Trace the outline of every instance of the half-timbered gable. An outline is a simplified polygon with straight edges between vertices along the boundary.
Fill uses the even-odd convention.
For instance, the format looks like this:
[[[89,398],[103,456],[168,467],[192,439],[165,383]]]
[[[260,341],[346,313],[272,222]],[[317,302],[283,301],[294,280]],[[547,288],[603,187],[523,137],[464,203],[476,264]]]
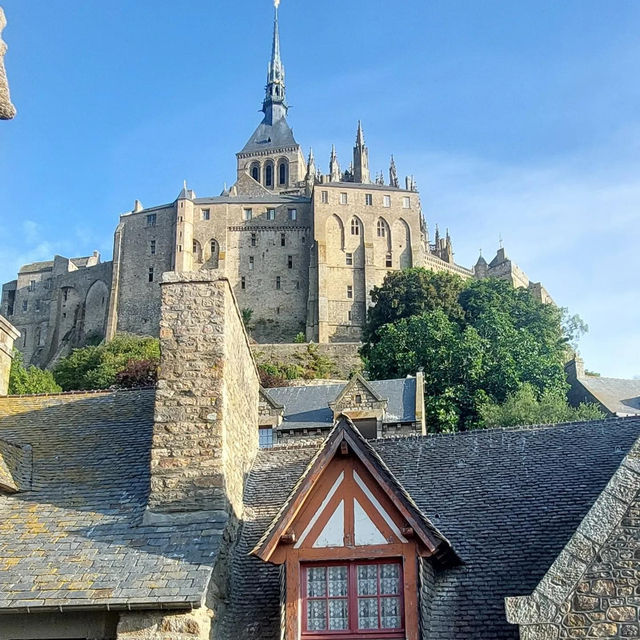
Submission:
[[[425,517],[350,420],[343,416],[309,465],[278,515],[252,553],[264,561],[284,566],[285,639],[346,637],[351,638],[403,638],[415,640],[419,637],[418,568],[421,556],[442,563],[455,562],[456,557],[448,541]]]

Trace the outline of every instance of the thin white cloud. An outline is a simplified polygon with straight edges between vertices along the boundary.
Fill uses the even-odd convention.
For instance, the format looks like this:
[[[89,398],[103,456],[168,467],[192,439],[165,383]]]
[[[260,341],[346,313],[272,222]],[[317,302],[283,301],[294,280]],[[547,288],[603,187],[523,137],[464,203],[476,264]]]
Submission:
[[[638,135],[633,131],[631,136],[615,138],[607,148],[594,153],[517,166],[488,162],[475,158],[433,154],[414,158],[425,214],[432,231],[436,222],[451,229],[457,262],[469,267],[476,261],[480,247],[488,260],[492,257],[502,236],[508,253],[533,281],[541,280],[558,304],[580,314],[590,326],[590,333],[582,340],[581,349],[588,367],[610,376],[629,377],[636,374],[640,355],[640,255],[637,249],[637,234],[640,228],[640,162],[631,160],[630,148],[637,148]]]

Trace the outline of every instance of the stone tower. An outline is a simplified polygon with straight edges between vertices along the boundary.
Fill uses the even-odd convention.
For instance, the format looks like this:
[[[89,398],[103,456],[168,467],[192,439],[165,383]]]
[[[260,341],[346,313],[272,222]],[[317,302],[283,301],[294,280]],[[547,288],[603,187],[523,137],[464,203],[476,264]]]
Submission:
[[[294,193],[304,185],[307,169],[303,154],[286,119],[288,111],[286,98],[285,69],[281,59],[279,29],[278,10],[276,2],[271,57],[268,67],[266,91],[262,107],[264,118],[242,150],[237,155],[237,174],[239,182],[247,174],[253,179],[254,183],[241,187],[238,192],[255,190],[256,183],[270,191],[278,193]]]
[[[354,182],[367,184],[371,183],[370,176],[368,150],[364,142],[364,136],[360,120],[358,126],[356,142],[353,152]]]

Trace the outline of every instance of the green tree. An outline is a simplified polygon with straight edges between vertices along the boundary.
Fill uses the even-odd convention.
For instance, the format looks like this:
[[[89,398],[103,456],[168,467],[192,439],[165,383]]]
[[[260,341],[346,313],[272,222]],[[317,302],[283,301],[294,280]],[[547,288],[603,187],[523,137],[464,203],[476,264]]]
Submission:
[[[369,375],[373,378],[399,377],[415,373],[418,368],[424,369],[427,417],[430,428],[439,431],[477,428],[485,424],[479,407],[488,403],[501,404],[524,385],[530,385],[537,397],[547,393],[566,400],[567,383],[563,369],[569,342],[563,326],[563,311],[552,305],[544,305],[525,289],[514,289],[508,281],[490,280],[465,282],[458,295],[459,312],[455,311],[455,305],[436,303],[437,309],[400,318],[376,328],[362,352]],[[385,308],[393,292],[385,293]],[[369,318],[381,317],[373,311]],[[418,308],[421,304],[414,302],[411,308]],[[407,289],[403,280],[401,291]]]
[[[125,371],[135,369],[134,363],[144,361],[146,370],[158,366],[160,357],[159,341],[155,338],[120,334],[109,342],[73,350],[71,354],[59,362],[54,369],[53,373],[56,381],[65,390],[95,390],[109,388],[116,385],[118,380],[118,375]],[[125,379],[129,382],[133,376],[127,375]]]
[[[378,330],[386,324],[428,311],[441,310],[450,318],[458,320],[464,316],[458,300],[459,296],[465,285],[461,277],[445,272],[436,272],[423,268],[412,268],[389,273],[380,287],[374,287],[371,293],[373,305],[369,310],[364,331],[364,345],[374,340]]]
[[[507,395],[506,400],[501,404],[488,399],[479,405],[479,413],[482,423],[487,427],[505,427],[518,425],[541,424],[551,424],[560,422],[593,420],[603,418],[604,414],[596,404],[581,404],[576,408],[569,406],[565,397],[552,391],[545,391],[539,395],[531,384],[525,383],[516,391]]]
[[[51,371],[41,369],[35,366],[25,367],[22,353],[14,349],[9,379],[9,385],[8,394],[15,395],[45,393],[56,393],[62,391],[61,387],[57,384]]]

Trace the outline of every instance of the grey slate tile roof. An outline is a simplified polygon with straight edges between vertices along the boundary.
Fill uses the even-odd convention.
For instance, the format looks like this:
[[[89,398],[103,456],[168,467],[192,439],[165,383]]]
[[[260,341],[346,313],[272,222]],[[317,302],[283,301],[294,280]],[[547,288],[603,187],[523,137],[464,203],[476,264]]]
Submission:
[[[221,526],[211,523],[161,527],[141,525],[149,489],[149,460],[153,418],[154,390],[110,393],[0,398],[0,437],[6,441],[33,446],[32,490],[4,497],[0,492],[0,611],[66,606],[87,607],[187,608],[201,604],[221,542]]]
[[[640,415],[640,380],[608,378],[591,376],[579,377],[579,382],[600,402],[612,413],[618,415]]]
[[[292,147],[297,146],[293,133],[285,118],[281,118],[270,124],[264,119],[249,139],[240,153],[249,153],[283,147]]]
[[[268,393],[277,402],[284,405],[284,419],[279,429],[315,429],[319,428],[330,429],[333,425],[333,413],[328,404],[335,400],[347,383],[324,385],[268,388]],[[416,383],[415,378],[396,379],[368,382],[373,389],[383,398],[388,400],[385,423],[408,422],[415,422],[415,405]]]
[[[626,418],[545,427],[480,431],[459,434],[379,440],[371,443],[418,506],[452,544],[464,564],[436,572],[436,587],[431,609],[430,627],[423,630],[423,640],[518,640],[518,627],[506,623],[504,597],[530,594],[565,545],[640,434],[640,419]],[[316,447],[260,450],[245,489],[246,513],[242,531],[233,559],[230,607],[221,624],[224,640],[278,640],[280,624],[279,569],[248,555],[280,508],[317,449]]]

